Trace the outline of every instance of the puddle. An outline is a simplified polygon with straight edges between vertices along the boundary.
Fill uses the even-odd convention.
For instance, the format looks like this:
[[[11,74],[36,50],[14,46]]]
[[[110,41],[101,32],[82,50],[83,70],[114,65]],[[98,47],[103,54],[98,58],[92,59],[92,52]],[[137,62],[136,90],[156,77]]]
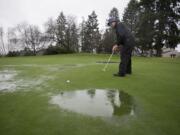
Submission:
[[[51,72],[52,70],[52,72],[57,71],[63,71],[67,69],[76,68],[82,67],[87,65],[83,64],[63,64],[65,65],[57,64],[48,65],[36,64],[22,64],[20,65],[3,65],[6,67],[25,67],[32,68],[30,67],[34,68],[39,67],[37,68],[42,68]]]
[[[13,83],[14,79],[17,74],[17,72],[13,70],[2,70],[4,71],[0,71],[0,91],[7,90],[14,90],[16,87],[17,86]]]
[[[19,71],[17,72],[16,70],[12,70],[8,69],[10,70],[4,70],[0,71],[0,93],[1,91],[4,92],[13,92],[20,89],[29,90],[31,88],[40,86],[44,84],[44,82],[48,81],[49,80],[53,79],[54,78],[50,76],[46,76],[42,75],[35,79],[34,77],[34,79],[30,78],[32,79],[17,78],[18,73],[19,75]]]
[[[132,97],[130,96],[126,93],[122,91],[114,90],[107,90],[98,89],[94,90],[82,90],[67,92],[62,92],[59,94],[51,97],[50,103],[53,104],[57,105],[61,108],[66,110],[82,114],[93,116],[113,117],[114,116],[133,115],[134,115],[134,107]]]
[[[54,67],[58,67],[56,68],[63,67],[80,67],[86,65],[84,64],[63,64],[65,65],[59,64],[54,64],[50,65],[46,64],[42,65],[44,64],[22,64],[20,65],[3,65],[6,67],[38,67],[43,68],[47,68],[51,67],[49,68]]]
[[[3,65],[7,68],[3,70],[0,70],[0,92],[13,92],[17,90],[28,90],[32,88],[37,88],[43,86],[41,85],[46,85],[48,84],[43,82],[47,82],[48,80],[52,80],[57,76],[51,75],[48,73],[51,72],[64,71],[69,69],[82,67],[86,65],[82,64],[70,64],[60,65],[56,64],[52,65],[31,64],[24,64],[20,65]],[[48,74],[49,75],[39,75],[38,77],[34,78],[30,78],[27,76],[19,76],[20,70],[17,72],[16,70],[12,69],[14,67],[25,67],[25,69],[30,68],[41,68],[46,70]]]
[[[2,70],[4,71],[0,71],[0,82],[4,81],[8,81],[13,79],[17,74],[16,71],[12,70]]]

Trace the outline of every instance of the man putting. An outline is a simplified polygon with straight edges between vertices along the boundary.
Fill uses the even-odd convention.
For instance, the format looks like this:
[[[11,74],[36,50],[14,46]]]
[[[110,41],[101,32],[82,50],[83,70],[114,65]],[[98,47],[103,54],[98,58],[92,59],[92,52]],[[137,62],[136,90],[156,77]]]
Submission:
[[[120,51],[120,55],[121,61],[119,65],[119,72],[113,75],[116,76],[121,77],[125,77],[126,74],[132,74],[131,60],[132,52],[133,48],[135,44],[135,42],[134,38],[129,30],[121,23],[120,22],[118,19],[114,18],[110,18],[108,21],[108,26],[111,26],[116,31],[117,41],[115,45],[113,46],[112,50],[113,52],[118,51]]]

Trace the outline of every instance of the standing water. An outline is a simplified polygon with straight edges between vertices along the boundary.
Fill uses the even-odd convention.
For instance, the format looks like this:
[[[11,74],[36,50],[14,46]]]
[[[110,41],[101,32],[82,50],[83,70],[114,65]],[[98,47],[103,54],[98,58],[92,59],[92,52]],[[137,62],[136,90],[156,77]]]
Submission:
[[[62,109],[82,114],[93,116],[97,116],[110,117],[115,116],[130,115],[134,115],[134,107],[132,97],[130,96],[126,93],[122,91],[114,90],[110,90],[94,89],[96,90],[91,89],[93,90],[88,90],[66,91],[60,93],[60,94],[53,96],[52,97],[50,101],[51,104],[55,104],[59,106]]]

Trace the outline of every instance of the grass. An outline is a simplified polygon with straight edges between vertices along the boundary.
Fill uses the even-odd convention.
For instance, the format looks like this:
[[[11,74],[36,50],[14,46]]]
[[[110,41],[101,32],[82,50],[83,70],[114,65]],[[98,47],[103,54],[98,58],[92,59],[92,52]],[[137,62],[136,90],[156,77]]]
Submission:
[[[102,72],[103,64],[96,64],[96,61],[103,61],[108,59],[109,55],[72,54],[70,55],[42,56],[32,57],[0,58],[0,70],[16,70],[18,73],[15,80],[22,80],[25,84],[32,80],[30,85],[19,87],[13,92],[0,91],[0,135],[179,135],[180,133],[180,74],[180,59],[160,58],[143,58],[137,57],[133,58],[133,75],[122,78],[116,78],[111,75],[117,71],[118,65],[116,64],[110,64],[106,72]],[[108,119],[100,117],[92,117],[65,111],[54,105],[49,104],[50,97],[49,94],[56,94],[62,91],[88,89],[90,88],[111,89],[117,89],[122,90],[130,94],[134,98],[136,106],[135,111],[135,116],[131,117],[124,117],[116,119]],[[114,55],[112,61],[119,61],[119,57]],[[72,82],[67,84],[65,80],[69,80]],[[32,84],[36,82],[36,86]]]

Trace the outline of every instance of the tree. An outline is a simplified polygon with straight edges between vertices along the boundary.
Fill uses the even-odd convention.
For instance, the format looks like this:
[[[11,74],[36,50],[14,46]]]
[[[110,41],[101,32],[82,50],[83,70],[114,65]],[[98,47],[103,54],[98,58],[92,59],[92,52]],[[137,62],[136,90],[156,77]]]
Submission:
[[[84,36],[82,47],[82,51],[86,52],[90,52],[97,51],[99,44],[100,46],[101,35],[99,31],[97,16],[94,10],[91,15],[88,16],[88,20],[85,23],[85,27],[84,25],[83,32]]]
[[[171,48],[175,48],[179,42],[179,32],[177,24],[180,17],[180,15],[178,12],[178,2],[177,0],[167,1],[159,0],[155,0],[154,4],[155,6],[156,23],[155,24],[155,35],[154,39],[155,43],[154,47],[157,51],[157,56],[161,56],[162,51],[161,50],[163,46],[165,46]]]
[[[154,5],[153,0],[148,0],[150,1],[145,0],[141,0],[139,4],[139,20],[137,26],[137,30],[136,37],[137,45],[141,50],[143,56],[144,54],[144,52],[150,50],[154,49],[153,48],[154,29],[154,24],[156,17],[155,19],[154,10]]]
[[[111,28],[107,27],[103,35],[102,42],[103,45],[102,45],[104,52],[109,53],[113,52],[112,51],[112,47],[116,42],[116,36],[115,31]],[[119,14],[118,9],[114,7],[115,8],[112,8],[109,14],[109,17],[107,18],[115,17],[113,18],[119,19]]]
[[[37,51],[43,48],[44,44],[44,39],[42,38],[42,34],[40,30],[39,31],[39,27],[34,25],[30,25],[26,23],[22,23],[20,24],[19,24],[15,27],[11,33],[12,36],[13,34],[13,37],[9,39],[10,43],[18,43],[19,45],[20,46],[16,47],[16,50],[24,50],[24,49],[28,50],[28,49],[32,51],[35,56],[37,52]],[[11,41],[16,41],[17,39],[17,42],[13,42]]]
[[[56,22],[51,18],[47,19],[49,20],[45,23],[45,34],[46,40],[48,44],[49,48],[47,49],[50,50],[50,54],[51,52],[60,53],[67,53],[78,52],[79,45],[78,44],[78,40],[79,36],[78,33],[78,29],[75,20],[76,18],[73,16],[67,16],[67,17],[61,12],[56,21]],[[54,49],[60,49],[56,51],[51,51]],[[53,47],[54,46],[56,47]]]
[[[72,51],[73,52],[78,52],[79,45],[78,44],[78,38],[79,38],[77,26],[75,22],[75,17],[73,16],[68,16],[67,19],[67,23],[66,36],[66,40],[68,48],[68,50]]]
[[[28,34],[29,36],[28,32],[29,34],[28,30],[29,24],[25,23],[21,23],[16,26],[17,27],[12,28],[13,30],[14,35],[13,38],[15,38],[19,41],[17,42],[15,42],[14,46],[15,45],[17,45],[16,43],[19,43],[18,44],[19,46],[14,49],[19,50],[26,48],[31,48],[29,42]]]
[[[41,33],[38,27],[39,26],[36,26],[30,25],[28,31],[28,41],[30,45],[32,50],[33,50],[34,55],[36,55],[37,50],[41,49],[40,48],[41,42]]]
[[[72,16],[64,17],[66,16],[62,13],[64,12],[61,12],[57,19],[56,28],[56,34],[55,39],[57,39],[56,41],[56,45],[60,47],[60,51],[61,49],[63,53],[68,53],[77,52],[78,50],[78,37],[79,39],[78,31],[75,20],[75,18],[76,17]]]
[[[92,50],[96,52],[97,52],[98,48],[99,48],[101,39],[101,35],[99,31],[99,25],[96,13],[94,12],[96,11],[93,11],[89,20],[90,22],[93,23],[89,26],[92,26],[92,42],[91,40],[92,44]],[[90,21],[91,20],[92,18],[92,21]]]
[[[56,29],[57,44],[59,46],[65,50],[69,51],[68,50],[68,47],[66,38],[67,24],[66,18],[64,14],[62,13],[64,12],[61,12],[57,19],[57,24],[56,25],[57,31]]]
[[[180,15],[179,11],[178,0],[166,0],[168,1],[160,0],[148,0],[150,1],[145,0],[141,0],[139,5],[140,9],[140,13],[139,18],[137,34],[136,36],[138,40],[138,44],[140,44],[142,50],[156,49],[156,56],[160,57],[162,53],[162,49],[164,46],[172,48],[175,48],[179,42],[179,32],[177,24],[179,20]]]
[[[83,19],[79,27],[80,27],[80,45],[81,51],[84,50],[82,51],[86,50],[86,45],[85,44],[86,40],[85,42],[86,38],[85,37],[86,27],[86,23],[84,19],[83,17]]]
[[[111,29],[106,29],[106,30],[103,35],[102,42],[103,48],[103,52],[110,53],[112,52],[112,47],[115,43],[116,41],[116,37],[115,32]]]
[[[45,29],[45,31],[44,35],[46,42],[47,46],[54,44],[57,44],[57,36],[56,31],[57,33],[57,28],[56,21],[51,18],[50,17],[44,25]]]
[[[4,41],[4,32],[2,27],[0,27],[0,55],[5,55],[6,53],[6,51]]]
[[[14,28],[8,28],[7,35],[7,39],[8,43],[7,41],[8,52],[11,51],[11,52],[21,49],[23,49],[21,45],[19,44],[22,44],[18,41],[20,41],[19,38],[21,37],[18,37],[17,32],[17,31],[16,27],[12,27]]]
[[[122,22],[128,27],[133,34],[134,36],[137,31],[136,29],[137,27],[137,23],[139,18],[138,14],[139,16],[139,8],[138,4],[139,4],[137,0],[131,0],[128,5],[124,12],[123,18]]]
[[[111,17],[118,19],[119,21],[119,12],[117,8],[115,7],[113,7],[110,12],[109,14],[109,18],[113,18]]]

